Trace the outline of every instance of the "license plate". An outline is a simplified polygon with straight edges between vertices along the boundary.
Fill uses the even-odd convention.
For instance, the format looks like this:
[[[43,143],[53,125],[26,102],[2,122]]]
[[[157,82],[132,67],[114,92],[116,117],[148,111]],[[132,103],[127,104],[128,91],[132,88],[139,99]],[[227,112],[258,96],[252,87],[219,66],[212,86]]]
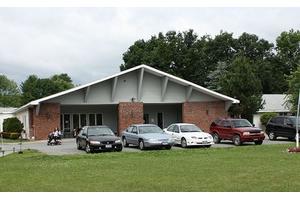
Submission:
[[[162,145],[168,145],[168,143],[164,142],[163,141]]]
[[[253,141],[258,141],[258,139],[253,139]]]
[[[112,145],[110,144],[104,146],[107,148],[112,148]]]
[[[201,142],[204,144],[205,144],[209,143],[206,141]]]

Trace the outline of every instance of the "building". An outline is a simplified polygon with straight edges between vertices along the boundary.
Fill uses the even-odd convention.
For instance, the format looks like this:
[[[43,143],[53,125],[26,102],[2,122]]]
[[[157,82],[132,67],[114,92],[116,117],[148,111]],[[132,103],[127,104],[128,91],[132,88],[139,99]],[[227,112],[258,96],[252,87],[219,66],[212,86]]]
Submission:
[[[14,113],[24,124],[26,133],[28,138],[45,139],[49,133],[56,127],[60,127],[66,136],[70,136],[73,129],[87,125],[107,125],[119,135],[126,128],[133,123],[153,123],[163,128],[174,122],[186,122],[195,123],[203,129],[208,131],[210,124],[215,118],[227,116],[227,109],[234,103],[239,103],[238,100],[207,89],[203,87],[145,65],[140,65],[135,67],[111,76],[43,98],[33,101],[17,109]]]
[[[13,111],[17,108],[9,107],[0,107],[0,132],[3,132],[3,123],[4,119],[9,118],[14,116]]]
[[[264,113],[268,113],[273,112],[278,114],[279,115],[291,115],[292,113],[290,110],[291,106],[287,102],[287,96],[284,94],[265,94],[262,96],[263,108],[259,110],[256,114],[253,115],[253,122],[256,127],[263,128],[263,126],[260,121],[261,115]]]

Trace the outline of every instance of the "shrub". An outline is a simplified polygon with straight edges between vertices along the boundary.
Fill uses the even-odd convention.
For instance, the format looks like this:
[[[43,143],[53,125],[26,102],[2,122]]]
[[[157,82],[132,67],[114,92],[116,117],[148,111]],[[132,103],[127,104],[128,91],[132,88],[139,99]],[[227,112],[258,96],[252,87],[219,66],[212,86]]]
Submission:
[[[277,116],[277,113],[271,112],[269,113],[263,113],[260,119],[260,120],[262,124],[262,125],[266,126],[269,120],[274,117]]]
[[[10,118],[4,119],[3,124],[3,130],[4,132],[17,133],[21,133],[23,129],[24,126],[23,125],[18,118],[14,117]]]

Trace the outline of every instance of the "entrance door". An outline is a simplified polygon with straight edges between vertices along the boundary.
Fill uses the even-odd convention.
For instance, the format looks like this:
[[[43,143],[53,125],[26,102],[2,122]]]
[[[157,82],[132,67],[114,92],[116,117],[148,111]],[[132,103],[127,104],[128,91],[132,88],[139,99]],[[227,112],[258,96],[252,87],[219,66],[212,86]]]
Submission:
[[[64,114],[63,117],[63,129],[64,127],[63,131],[66,132],[70,132],[70,114]]]
[[[73,114],[73,129],[76,129],[80,127],[79,124],[79,114]]]
[[[159,112],[161,113],[157,113],[157,125],[161,128],[163,129],[163,113]]]
[[[85,122],[87,122],[86,118],[86,114],[80,114],[80,126],[83,127],[87,125],[87,123]]]
[[[144,114],[144,124],[149,124],[149,114]]]

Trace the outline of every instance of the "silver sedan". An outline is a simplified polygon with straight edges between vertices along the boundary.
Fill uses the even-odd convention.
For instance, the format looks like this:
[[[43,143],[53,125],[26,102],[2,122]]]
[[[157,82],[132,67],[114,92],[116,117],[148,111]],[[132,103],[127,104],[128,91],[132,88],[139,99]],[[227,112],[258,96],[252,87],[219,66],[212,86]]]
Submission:
[[[142,150],[146,148],[155,147],[162,148],[171,149],[174,143],[174,140],[160,128],[156,125],[152,124],[136,124],[128,127],[122,134],[122,138],[123,144],[126,148],[130,143],[137,146]]]

